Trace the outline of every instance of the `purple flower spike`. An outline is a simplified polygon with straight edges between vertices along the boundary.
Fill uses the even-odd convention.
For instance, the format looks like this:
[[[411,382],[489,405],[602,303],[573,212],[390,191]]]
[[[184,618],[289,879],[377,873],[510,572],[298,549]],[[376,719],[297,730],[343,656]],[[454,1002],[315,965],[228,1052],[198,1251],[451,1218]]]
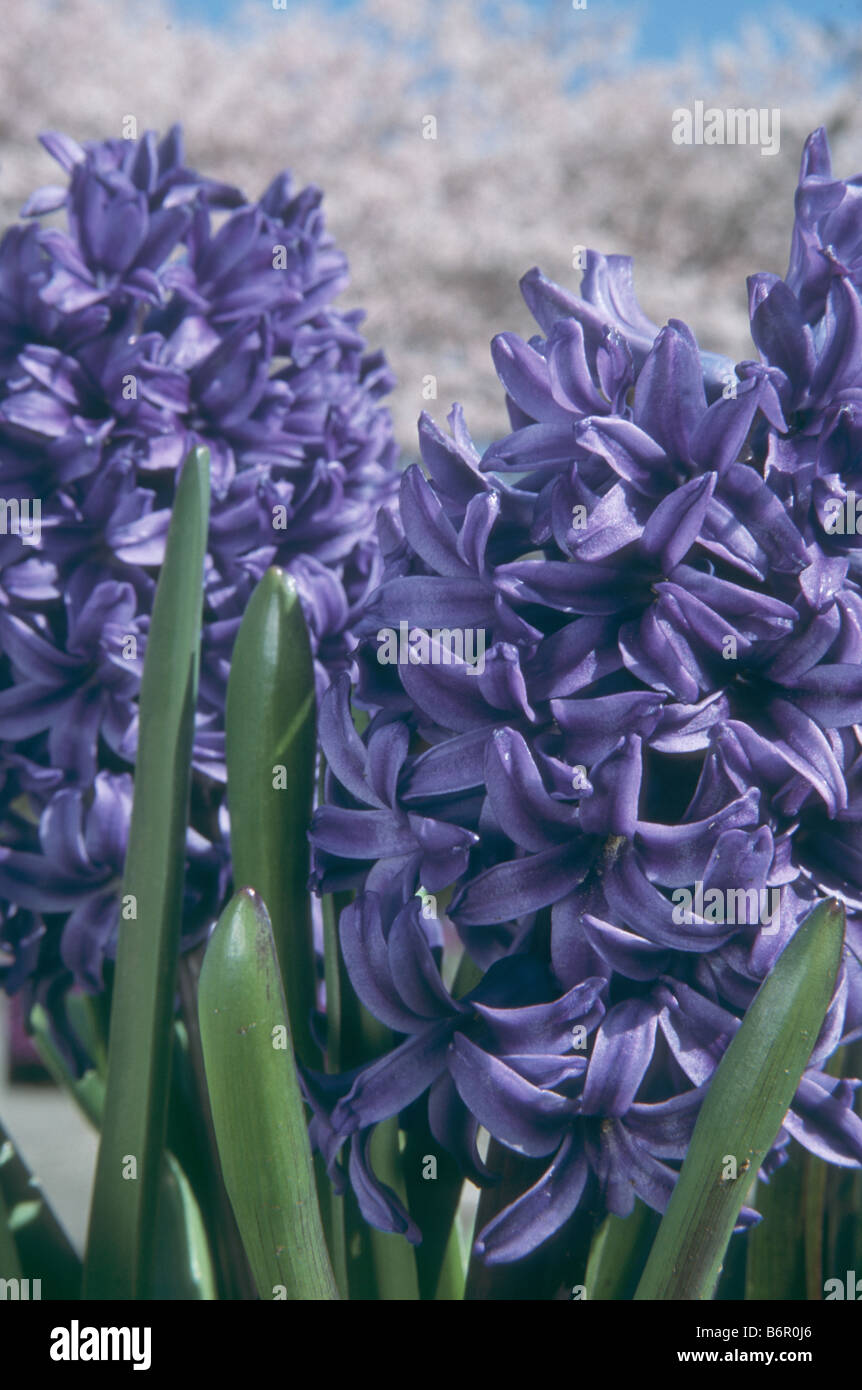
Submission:
[[[331,303],[347,282],[347,262],[325,230],[319,189],[296,189],[287,173],[276,178],[258,202],[187,167],[178,126],[164,136],[83,144],[53,132],[42,139],[67,181],[36,192],[0,243],[0,477],[5,521],[0,546],[0,816],[4,833],[0,880],[0,980],[54,999],[72,980],[90,990],[101,988],[103,963],[114,956],[131,770],[137,747],[137,702],[149,621],[179,469],[192,444],[208,446],[212,465],[211,523],[205,577],[203,642],[194,754],[196,783],[187,872],[186,942],[193,941],[219,910],[229,881],[228,823],[224,802],[224,706],[233,641],[250,594],[268,566],[280,565],[296,580],[315,652],[319,693],[351,663],[352,629],[382,570],[375,524],[378,509],[397,489],[397,456],[388,413],[381,402],[393,382],[382,355],[366,353],[358,312],[341,313]],[[450,847],[426,839],[423,821],[409,836],[429,861],[471,841],[443,826]],[[64,210],[65,228],[41,226],[41,216]]]
[[[330,781],[312,832],[318,885],[357,890],[340,924],[343,956],[359,997],[396,1035],[392,1049],[346,1076],[316,1086],[315,1132],[340,1182],[339,1148],[427,1097],[430,1128],[475,1182],[489,1182],[474,1145],[479,1126],[523,1161],[524,1188],[481,1229],[475,1249],[490,1264],[520,1260],[561,1229],[581,1204],[627,1216],[636,1196],[660,1212],[666,1206],[713,1072],[766,974],[811,907],[829,892],[847,905],[847,949],[832,1005],[767,1169],[793,1139],[838,1165],[862,1164],[862,1127],[851,1106],[855,1081],[835,1081],[824,1068],[831,1053],[862,1031],[862,600],[854,486],[862,500],[862,219],[858,182],[834,180],[822,131],[805,148],[789,276],[751,279],[752,333],[761,357],[738,366],[702,353],[685,323],[650,324],[634,298],[630,260],[590,253],[579,297],[530,270],[521,286],[543,336],[498,335],[491,347],[513,427],[479,455],[455,406],[448,435],[423,415],[418,429],[424,466],[404,475],[398,516],[386,520],[383,577],[359,626],[357,698],[372,714],[361,737],[350,720],[347,676],[325,701],[321,729]],[[464,950],[480,982],[460,998],[442,987],[443,949]],[[367,1218],[387,1230],[404,1230],[403,1212],[389,1200]]]

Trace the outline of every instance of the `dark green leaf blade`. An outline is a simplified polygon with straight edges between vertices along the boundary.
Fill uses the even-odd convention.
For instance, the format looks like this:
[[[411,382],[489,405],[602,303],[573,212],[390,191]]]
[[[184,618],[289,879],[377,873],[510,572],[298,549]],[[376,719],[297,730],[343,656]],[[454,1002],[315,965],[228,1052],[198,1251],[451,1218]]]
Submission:
[[[202,583],[209,510],[209,451],[196,447],[187,458],[177,490],[148,636],[140,698],[139,733],[132,815],[123,886],[124,913],[121,917],[112,1006],[105,1105],[85,1264],[85,1298],[139,1299],[147,1297],[152,1261],[168,1099],[176,970],[181,921],[183,874],[202,615]]]
[[[611,1214],[606,1217],[595,1236],[591,1249],[585,1277],[587,1296],[592,1301],[630,1301],[633,1296],[659,1223],[658,1215],[636,1198],[634,1210],[626,1219]]]

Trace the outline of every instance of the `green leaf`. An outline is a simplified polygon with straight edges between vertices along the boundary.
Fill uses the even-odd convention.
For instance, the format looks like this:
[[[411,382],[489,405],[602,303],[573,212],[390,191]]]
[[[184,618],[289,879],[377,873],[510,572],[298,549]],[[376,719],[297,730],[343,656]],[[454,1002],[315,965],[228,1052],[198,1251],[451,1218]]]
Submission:
[[[388,1301],[419,1300],[419,1289],[414,1248],[402,1234],[384,1232],[372,1227],[370,1233],[372,1255],[378,1299]],[[369,1156],[372,1169],[380,1181],[393,1190],[403,1203],[407,1206],[407,1196],[402,1170],[397,1116],[379,1123],[375,1128],[369,1147]]]
[[[224,1180],[261,1299],[326,1300],[339,1298],[326,1248],[317,1197],[304,1105],[296,1072],[289,1023],[270,921],[265,907],[253,889],[242,888],[224,910],[208,944],[199,982],[199,1017],[207,1084]]]
[[[793,1145],[786,1163],[773,1175],[768,1183],[758,1182],[756,1189],[756,1205],[762,1217],[761,1223],[747,1235],[745,1297],[749,1301],[769,1301],[802,1300],[806,1299],[804,1234],[800,1216],[804,1209],[803,1197],[807,1154],[799,1146]]]
[[[843,949],[844,908],[834,899],[823,902],[805,919],[762,984],[716,1070],[701,1109],[689,1149],[636,1294],[637,1299],[699,1300],[712,1298],[729,1239],[751,1183],[780,1128],[807,1065],[833,993]],[[724,1160],[729,1154],[737,1160],[739,1176],[734,1180],[723,1178]]]
[[[338,946],[337,923],[341,908],[350,895],[325,893],[321,900],[323,934],[326,1017],[325,1065],[327,1072],[334,1073],[342,1070],[341,1040],[342,1036],[342,986],[348,988]],[[327,1243],[341,1297],[348,1298],[350,1289],[345,1202],[344,1196],[336,1192],[329,1178],[321,1154],[316,1154],[315,1164],[318,1192],[324,1218]],[[321,753],[319,775],[320,794],[322,799],[325,771],[325,761]]]
[[[256,1291],[221,1172],[206,1082],[198,1014],[198,983],[205,950],[205,943],[182,954],[179,961],[178,982],[182,1016],[175,1021],[171,1085],[166,1142],[187,1177],[199,1205],[212,1252],[219,1300],[246,1301],[256,1298]]]
[[[804,1241],[806,1276],[806,1296],[809,1301],[822,1299],[823,1279],[824,1212],[826,1191],[827,1164],[822,1160],[810,1155],[810,1162],[806,1164],[803,1198]]]
[[[602,1223],[593,1241],[586,1270],[585,1283],[588,1299],[592,1301],[626,1301],[632,1299],[659,1223],[658,1215],[637,1199],[633,1212],[626,1219],[609,1214]]]
[[[326,1051],[325,1060],[327,1072],[337,1072],[345,1068],[346,1060],[343,1047],[344,1015],[349,1012],[351,1000],[349,980],[341,956],[338,937],[338,924],[342,910],[352,899],[352,892],[324,893],[321,900],[324,954],[324,975],[326,995]],[[322,801],[323,795],[323,773],[320,781]]]
[[[176,970],[181,924],[184,860],[202,614],[202,582],[209,512],[209,451],[196,447],[187,458],[177,490],[148,636],[141,690],[133,807],[123,886],[123,901],[113,990],[106,1095],[85,1266],[86,1298],[137,1299],[148,1297],[155,1233],[169,1087]]]
[[[93,1061],[96,1072],[104,1080],[107,1073],[107,1027],[103,1025],[103,1014],[107,1023],[106,1001],[109,997],[107,991],[97,996],[91,996],[71,990],[66,997],[66,1008],[67,1016],[77,1036]]]
[[[315,968],[308,889],[309,857],[307,834],[311,815],[315,769],[315,679],[311,647],[294,580],[278,568],[266,572],[252,595],[237,636],[231,662],[226,709],[226,751],[234,888],[251,887],[265,900],[271,921],[298,1057],[303,1063],[320,1066],[320,1055],[309,1026],[315,1000]]]
[[[468,1243],[463,1238],[459,1227],[458,1212],[451,1225],[441,1267],[437,1288],[434,1295],[435,1301],[462,1301],[464,1296],[469,1255]]]
[[[97,1130],[100,1126],[104,1107],[105,1087],[103,1076],[95,1069],[88,1070],[80,1078],[74,1075],[54,1042],[47,1013],[40,1004],[31,1010],[30,1018],[33,1040],[44,1065],[56,1084],[65,1090],[75,1102],[82,1114]]]
[[[11,1228],[9,1210],[0,1190],[0,1279],[8,1280],[12,1279],[19,1280],[23,1277],[23,1270],[15,1238]]]
[[[216,1295],[211,1255],[200,1209],[185,1173],[173,1154],[166,1151],[157,1212],[157,1233],[153,1285],[153,1297],[172,1301],[215,1299]],[[47,1014],[38,1004],[31,1012],[30,1020],[39,1053],[52,1077],[75,1101],[86,1118],[98,1129],[104,1108],[105,1085],[97,1071],[89,1070],[79,1079],[73,1075],[52,1039]],[[173,1079],[176,1083],[178,1054],[174,1052]],[[76,1259],[78,1288],[81,1274],[80,1263]],[[183,1120],[196,1119],[185,1112]],[[24,1203],[14,1209],[20,1213]],[[181,1026],[175,1023],[175,1033]]]
[[[9,1134],[0,1123],[0,1277],[20,1277],[42,1280],[42,1298],[77,1300],[80,1296],[81,1280],[81,1262],[70,1240],[44,1194],[40,1184],[18,1152]]]
[[[156,1245],[153,1295],[156,1299],[174,1301],[192,1301],[215,1300],[217,1295],[211,1255],[200,1209],[184,1172],[172,1154],[166,1152],[158,1210],[158,1231]]]

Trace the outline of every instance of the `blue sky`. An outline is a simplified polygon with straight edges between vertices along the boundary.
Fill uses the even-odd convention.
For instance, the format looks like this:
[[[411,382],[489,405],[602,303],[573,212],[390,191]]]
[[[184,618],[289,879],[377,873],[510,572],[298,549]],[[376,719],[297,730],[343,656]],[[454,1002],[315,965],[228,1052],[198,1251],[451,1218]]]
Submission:
[[[646,58],[672,58],[687,44],[732,41],[740,23],[750,18],[765,18],[772,9],[781,8],[795,12],[806,19],[850,23],[862,19],[862,0],[789,0],[782,6],[773,5],[768,0],[690,0],[611,0],[588,0],[587,9],[581,16],[583,21],[613,10],[636,11],[644,15],[639,53]],[[218,25],[227,21],[241,9],[241,0],[172,0],[175,9],[185,17]],[[338,8],[348,8],[352,0],[329,0]],[[266,10],[272,10],[271,0],[251,0]],[[530,0],[537,8],[547,6],[553,0]]]
[[[642,39],[642,51],[646,57],[672,57],[685,42],[711,42],[731,40],[740,23],[754,18],[763,20],[772,9],[783,8],[811,21],[843,21],[847,23],[862,17],[862,4],[857,0],[794,0],[781,7],[758,0],[721,0],[717,3],[701,0],[647,0],[643,7],[646,17]],[[632,5],[622,5],[623,9],[634,9]]]

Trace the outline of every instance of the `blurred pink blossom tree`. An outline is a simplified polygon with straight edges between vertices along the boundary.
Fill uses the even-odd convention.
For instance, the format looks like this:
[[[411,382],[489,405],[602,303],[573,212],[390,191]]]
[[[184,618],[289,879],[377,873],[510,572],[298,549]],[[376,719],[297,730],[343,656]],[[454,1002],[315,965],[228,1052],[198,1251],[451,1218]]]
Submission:
[[[458,398],[479,440],[505,427],[487,345],[497,330],[534,331],[516,288],[520,275],[536,263],[552,278],[576,289],[579,245],[635,256],[637,294],[657,322],[680,316],[692,325],[703,346],[741,357],[754,355],[747,334],[745,274],[786,268],[788,217],[804,135],[825,123],[839,170],[854,172],[862,130],[851,41],[789,16],[781,29],[756,27],[704,59],[649,66],[632,62],[634,26],[618,20],[590,24],[565,0],[544,13],[516,5],[502,5],[494,23],[470,0],[362,0],[349,12],[257,2],[231,32],[182,24],[160,1],[34,0],[6,12],[0,60],[0,199],[8,223],[34,184],[52,177],[50,162],[34,142],[39,131],[57,127],[80,139],[137,133],[183,121],[190,163],[258,195],[278,168],[291,167],[300,181],[322,184],[330,227],[352,261],[351,301],[367,306],[369,341],[385,347],[400,380],[393,402],[399,438],[412,454],[417,414],[425,407],[440,418]],[[699,98],[709,105],[780,108],[782,146],[774,158],[751,146],[680,147],[671,141],[672,111]],[[837,55],[844,61],[844,80],[833,80]]]

